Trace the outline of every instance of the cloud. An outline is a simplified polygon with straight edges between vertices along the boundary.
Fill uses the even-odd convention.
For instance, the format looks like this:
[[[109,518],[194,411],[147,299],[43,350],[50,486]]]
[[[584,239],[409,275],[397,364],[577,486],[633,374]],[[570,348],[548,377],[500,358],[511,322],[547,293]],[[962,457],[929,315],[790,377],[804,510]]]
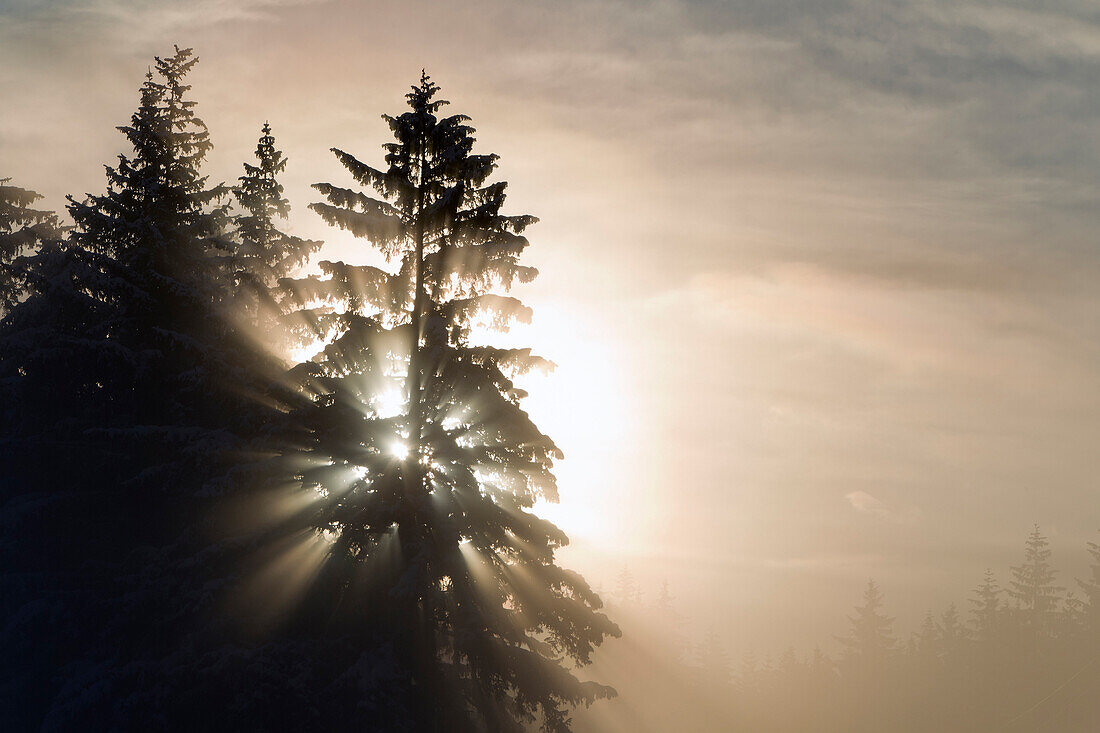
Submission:
[[[861,490],[845,493],[845,497],[856,512],[891,522],[910,523],[917,521],[922,517],[923,513],[918,507],[911,506],[896,510],[889,507],[882,501],[869,493]]]
[[[121,35],[137,32],[157,34],[167,31],[179,31],[238,20],[261,21],[275,20],[278,9],[296,5],[320,2],[324,0],[235,0],[229,3],[222,0],[164,0],[136,3],[123,0],[93,0],[89,2],[66,0],[44,3],[25,0],[0,2],[0,15],[7,23],[19,25],[22,30],[47,29],[51,26],[63,25],[69,30],[82,26],[93,26],[101,30],[110,29]]]

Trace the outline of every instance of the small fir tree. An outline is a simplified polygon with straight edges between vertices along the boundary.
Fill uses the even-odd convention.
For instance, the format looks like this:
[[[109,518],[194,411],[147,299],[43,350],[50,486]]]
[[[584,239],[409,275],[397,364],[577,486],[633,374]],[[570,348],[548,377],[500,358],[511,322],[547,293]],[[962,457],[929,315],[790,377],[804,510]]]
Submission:
[[[628,566],[625,563],[616,580],[616,590],[615,594],[619,603],[625,606],[634,606],[638,604],[640,600],[640,590]]]
[[[1092,560],[1089,569],[1089,576],[1082,580],[1077,581],[1084,596],[1081,600],[1081,614],[1082,622],[1086,631],[1096,642],[1100,644],[1100,543],[1088,542],[1087,548]]]
[[[851,627],[847,635],[838,638],[845,650],[845,658],[850,665],[860,669],[875,670],[883,668],[896,645],[892,632],[893,619],[882,614],[883,596],[874,580],[870,580],[863,594],[863,603],[855,609],[855,615],[848,617]]]
[[[972,607],[971,612],[971,631],[976,641],[985,642],[993,640],[999,632],[999,623],[1001,611],[1001,603],[1000,598],[1002,591],[997,582],[996,577],[991,569],[987,569],[982,582],[975,590],[970,602]]]
[[[929,659],[937,659],[940,655],[940,648],[938,628],[930,610],[925,616],[918,631],[913,637],[913,653],[921,657]]]
[[[257,164],[244,163],[245,173],[233,189],[234,198],[241,212],[234,219],[236,240],[234,250],[229,260],[235,286],[235,306],[239,311],[237,316],[259,329],[261,335],[269,345],[286,348],[290,336],[278,329],[278,318],[286,309],[282,301],[286,292],[276,287],[281,280],[306,263],[310,255],[318,250],[323,243],[290,235],[280,230],[277,220],[286,220],[290,213],[290,205],[277,178],[286,168],[287,160],[277,148],[270,124],[264,123],[255,153]]]
[[[959,616],[956,604],[952,603],[941,615],[937,627],[937,633],[942,654],[949,659],[956,659],[964,639],[964,631]]]

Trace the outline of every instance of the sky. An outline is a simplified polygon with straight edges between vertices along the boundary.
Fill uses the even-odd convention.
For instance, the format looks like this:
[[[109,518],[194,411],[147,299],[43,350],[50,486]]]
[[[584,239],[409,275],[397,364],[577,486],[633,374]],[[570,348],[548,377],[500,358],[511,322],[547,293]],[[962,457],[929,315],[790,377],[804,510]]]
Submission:
[[[366,246],[330,230],[307,210],[313,182],[351,183],[327,149],[334,146],[375,162],[388,132],[379,115],[401,110],[403,94],[425,68],[478,130],[480,150],[500,154],[499,177],[510,182],[509,211],[536,214],[529,259],[542,275],[519,293],[535,310],[534,322],[505,337],[534,347],[560,365],[553,375],[532,379],[531,412],[564,449],[560,505],[545,509],[574,539],[562,558],[608,590],[625,563],[651,596],[666,578],[680,605],[699,625],[721,626],[734,649],[814,644],[839,630],[868,578],[877,578],[890,606],[937,609],[964,598],[987,566],[1006,574],[1033,523],[1042,524],[1061,567],[1077,571],[1100,524],[1095,478],[1100,472],[1100,294],[1100,123],[1100,13],[1092,3],[907,0],[593,0],[433,2],[145,1],[0,2],[0,175],[45,194],[48,207],[104,188],[103,165],[124,149],[114,126],[127,122],[153,55],[192,45],[201,60],[190,81],[215,144],[206,169],[214,181],[235,181],[266,119],[290,162],[285,178],[294,233],[327,240],[324,257],[357,259]]]

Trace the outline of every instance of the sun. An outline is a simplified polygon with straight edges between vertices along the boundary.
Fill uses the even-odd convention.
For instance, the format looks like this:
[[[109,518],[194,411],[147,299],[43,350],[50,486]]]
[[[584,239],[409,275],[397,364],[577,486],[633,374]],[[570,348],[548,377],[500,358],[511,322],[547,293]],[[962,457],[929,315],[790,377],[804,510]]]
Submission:
[[[534,371],[514,377],[516,385],[528,393],[521,403],[537,427],[559,446],[566,457],[553,467],[559,489],[559,502],[540,500],[534,506],[535,513],[559,526],[573,541],[608,543],[620,541],[608,525],[608,518],[617,515],[616,504],[624,500],[616,494],[625,491],[617,462],[608,459],[634,441],[637,421],[629,414],[629,375],[623,375],[620,365],[624,363],[614,341],[610,341],[585,315],[558,302],[535,303],[532,324],[518,324],[505,334],[479,330],[471,336],[471,342],[516,348],[533,347],[533,352],[552,361],[556,368],[547,372]]]

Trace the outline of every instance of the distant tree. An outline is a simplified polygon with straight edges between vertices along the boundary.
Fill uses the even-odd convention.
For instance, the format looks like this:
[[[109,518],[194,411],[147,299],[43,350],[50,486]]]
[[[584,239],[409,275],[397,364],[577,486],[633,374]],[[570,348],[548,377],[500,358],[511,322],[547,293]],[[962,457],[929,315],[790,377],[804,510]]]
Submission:
[[[666,615],[674,613],[673,601],[667,580],[663,580],[654,599],[654,610],[661,614]]]
[[[815,646],[814,651],[806,663],[806,669],[809,687],[814,695],[821,695],[835,683],[837,679],[835,662],[822,651],[820,647]]]
[[[1037,632],[1049,633],[1052,629],[1055,616],[1060,612],[1063,588],[1055,585],[1056,571],[1050,563],[1051,552],[1047,539],[1036,524],[1025,542],[1024,559],[1022,564],[1011,568],[1012,577],[1009,584],[1008,594],[1014,600],[1019,620]]]
[[[366,192],[323,183],[314,186],[326,200],[310,206],[328,222],[369,240],[389,268],[325,262],[320,277],[287,281],[287,287],[327,344],[318,356],[293,371],[312,403],[290,415],[304,449],[297,478],[317,501],[312,521],[330,542],[323,572],[312,594],[318,617],[355,637],[387,635],[410,671],[408,698],[422,730],[512,730],[537,719],[550,731],[568,731],[571,707],[614,694],[609,687],[579,680],[562,663],[586,664],[602,639],[619,631],[599,610],[602,602],[580,576],[556,566],[553,552],[568,541],[562,532],[530,511],[536,498],[557,499],[552,467],[560,452],[520,407],[524,394],[508,375],[547,364],[526,350],[475,345],[470,335],[480,320],[499,328],[530,313],[520,301],[498,293],[537,274],[517,261],[529,242],[522,234],[535,218],[502,214],[506,183],[489,181],[497,156],[473,154],[473,131],[464,115],[439,116],[438,87],[425,75],[407,96],[408,111],[384,118],[396,139],[384,146],[386,167],[375,168],[338,149],[333,152]]]
[[[965,636],[965,632],[960,620],[956,604],[952,603],[941,615],[937,627],[937,634],[942,654],[950,659],[956,658],[962,646]]]
[[[233,189],[233,194],[241,213],[234,218],[236,240],[234,250],[228,258],[235,285],[235,304],[239,317],[259,328],[264,339],[273,346],[286,347],[288,333],[275,333],[279,318],[288,307],[283,303],[285,292],[277,287],[280,281],[306,262],[311,254],[318,250],[323,243],[290,235],[279,229],[277,220],[285,220],[290,214],[290,205],[277,178],[286,168],[287,160],[277,148],[270,124],[265,122],[255,151],[256,165],[244,163],[245,173]]]
[[[930,610],[925,616],[918,631],[914,634],[911,644],[913,654],[932,660],[940,656],[940,648],[939,630]]]
[[[35,192],[11,185],[11,178],[0,178],[0,318],[16,304],[25,293],[27,276],[18,264],[20,258],[31,255],[43,241],[60,238],[57,216],[52,212],[33,209],[32,205],[43,197]]]
[[[730,684],[731,678],[730,660],[725,644],[714,628],[710,628],[706,633],[699,648],[699,664],[704,684],[707,688],[723,688]]]
[[[895,648],[895,642],[892,632],[893,619],[882,614],[883,596],[876,583],[871,579],[864,592],[862,605],[856,607],[854,616],[848,616],[851,627],[845,636],[837,637],[845,649],[845,660],[849,666],[864,670],[881,669]]]
[[[1088,542],[1087,548],[1092,560],[1089,569],[1089,574],[1085,579],[1077,581],[1085,598],[1081,599],[1081,609],[1082,621],[1089,634],[1100,643],[1100,544],[1093,542]]]
[[[769,682],[773,681],[776,673],[776,666],[770,653],[764,656],[766,657],[760,667],[759,673]]]
[[[663,642],[662,646],[674,662],[683,662],[685,655],[684,647],[685,639],[683,618],[676,608],[667,580],[663,580],[654,598],[650,621]]]
[[[640,601],[640,590],[630,570],[628,565],[624,564],[622,569],[618,575],[616,581],[616,589],[615,594],[618,602],[624,605],[637,605]]]
[[[753,693],[760,682],[759,676],[760,666],[754,651],[750,649],[742,655],[737,676],[737,684],[743,693]],[[705,641],[699,647],[696,656],[700,661],[700,669],[705,669],[706,665],[701,661],[706,653]]]
[[[969,600],[972,606],[971,615],[971,631],[976,640],[984,642],[992,640],[999,631],[999,622],[1001,610],[1000,598],[1002,591],[997,582],[995,575],[991,569],[987,569],[982,582],[974,592],[974,596]]]
[[[779,674],[786,678],[794,678],[802,671],[803,664],[799,661],[793,646],[788,646],[779,658],[778,669]]]

